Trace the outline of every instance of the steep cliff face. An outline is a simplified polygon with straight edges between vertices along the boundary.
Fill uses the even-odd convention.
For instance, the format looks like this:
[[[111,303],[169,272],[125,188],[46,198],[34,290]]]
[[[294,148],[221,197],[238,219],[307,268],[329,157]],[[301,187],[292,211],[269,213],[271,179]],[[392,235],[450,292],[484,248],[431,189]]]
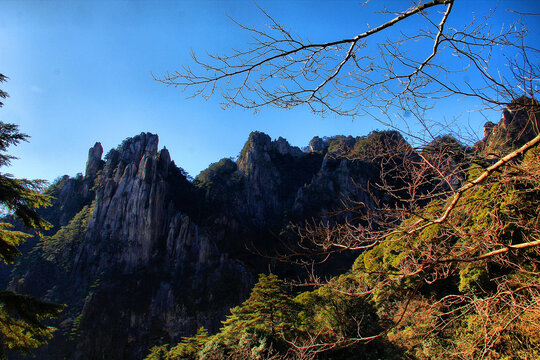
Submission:
[[[69,241],[73,257],[65,268],[60,266],[62,256],[42,244],[35,250],[43,255],[32,257],[19,267],[20,278],[12,283],[18,290],[67,304],[64,318],[58,325],[61,330],[48,349],[43,350],[40,356],[44,358],[59,356],[77,359],[108,359],[141,358],[150,342],[167,341],[193,332],[201,325],[215,331],[230,307],[238,303],[246,296],[252,281],[251,276],[242,265],[220,252],[212,235],[193,221],[184,209],[191,208],[185,202],[193,201],[194,188],[172,161],[166,148],[158,152],[158,136],[144,133],[126,141],[118,148],[108,153],[106,162],[102,168],[100,145],[91,149],[87,166],[87,177],[95,177],[95,195],[89,216],[82,230],[76,235],[82,239],[77,243],[71,239],[48,238],[59,246]],[[59,195],[72,193],[73,182],[66,178],[57,191]],[[51,276],[38,288],[43,271]]]
[[[238,167],[245,177],[244,200],[249,215],[263,223],[268,223],[268,219],[278,217],[286,211],[292,219],[297,220],[334,210],[342,205],[342,200],[349,198],[369,204],[374,203],[366,191],[368,181],[374,181],[378,175],[376,167],[371,161],[359,161],[357,154],[350,154],[359,142],[365,142],[368,137],[338,137],[322,139],[318,137],[311,140],[308,151],[304,152],[298,148],[290,146],[283,137],[273,141],[265,133],[253,132],[250,136],[238,159]],[[346,138],[347,148],[329,149],[333,143],[341,141]]]
[[[291,222],[322,215],[338,208],[345,197],[373,205],[373,198],[362,188],[377,178],[377,166],[368,160],[350,161],[343,149],[336,151],[335,138],[313,139],[310,152],[289,145],[283,137],[273,141],[266,134],[253,132],[237,160],[224,159],[205,170],[192,183],[171,159],[167,149],[158,150],[158,136],[147,133],[128,139],[101,159],[103,149],[99,143],[90,149],[85,177],[65,178],[53,186],[57,198],[55,223],[64,227],[54,235],[42,240],[18,267],[11,283],[14,289],[67,305],[63,317],[56,325],[60,330],[50,346],[37,355],[41,358],[101,359],[141,359],[150,345],[177,341],[182,336],[192,335],[201,325],[215,332],[231,307],[237,305],[247,296],[256,274],[271,267],[276,271],[284,270],[271,260],[254,255],[253,249],[270,251],[279,244],[278,233]],[[356,150],[371,144],[366,138],[347,138],[345,143]]]
[[[477,145],[486,156],[494,157],[498,156],[508,150],[517,148],[533,138],[537,134],[540,127],[540,113],[534,114],[530,113],[533,107],[538,108],[538,102],[534,99],[523,96],[514,100],[506,106],[502,114],[501,120],[496,124],[491,122],[487,122],[484,127],[484,139]]]
[[[93,287],[93,294],[85,300],[82,311],[81,328],[86,336],[76,345],[75,358],[136,358],[142,356],[143,344],[156,337],[168,339],[191,333],[201,325],[216,331],[220,320],[231,306],[239,302],[247,293],[252,278],[242,266],[218,251],[215,239],[175,205],[191,199],[183,196],[191,191],[178,191],[177,187],[192,187],[172,162],[166,149],[158,150],[158,136],[146,133],[125,141],[120,148],[111,151],[97,183],[94,210],[89,222],[84,244],[76,258],[76,279],[81,280],[81,287]],[[112,326],[115,337],[99,336]],[[176,191],[177,195],[173,202],[171,195]]]
[[[169,209],[166,194],[168,189],[167,176],[171,161],[167,149],[157,152],[158,140],[157,136],[149,134],[142,134],[138,137],[126,141],[120,150],[112,150],[108,155],[108,160],[100,176],[96,193],[96,201],[93,215],[88,225],[87,238],[92,240],[81,251],[78,258],[79,266],[87,273],[95,275],[111,266],[120,267],[123,272],[128,272],[139,266],[147,266],[150,260],[153,246],[164,239],[169,219],[175,209]]]
[[[281,137],[273,142],[268,135],[258,132],[252,132],[237,161],[239,170],[245,178],[245,186],[242,194],[245,202],[245,215],[251,217],[260,225],[264,224],[269,218],[275,218],[285,209],[290,208],[291,201],[294,197],[293,192],[311,178],[317,169],[313,168],[303,169],[299,164],[304,163],[306,155],[299,148],[290,146],[286,140]]]

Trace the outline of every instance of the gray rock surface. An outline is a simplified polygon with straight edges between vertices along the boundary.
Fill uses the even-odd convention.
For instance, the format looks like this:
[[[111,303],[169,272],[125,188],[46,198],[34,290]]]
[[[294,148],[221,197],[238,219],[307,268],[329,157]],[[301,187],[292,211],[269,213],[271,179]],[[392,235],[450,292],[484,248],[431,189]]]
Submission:
[[[104,163],[101,158],[102,158],[103,150],[102,146],[100,142],[96,142],[96,144],[89,150],[88,159],[86,166],[85,177],[92,177],[96,176],[98,171],[102,169]]]

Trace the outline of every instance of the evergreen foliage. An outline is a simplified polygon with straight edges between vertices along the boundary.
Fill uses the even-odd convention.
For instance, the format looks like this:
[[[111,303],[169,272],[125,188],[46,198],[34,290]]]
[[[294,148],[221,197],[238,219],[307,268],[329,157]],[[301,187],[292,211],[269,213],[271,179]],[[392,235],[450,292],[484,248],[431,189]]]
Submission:
[[[145,358],[145,360],[168,360],[167,352],[168,354],[167,346],[169,345],[163,345],[161,346],[155,346],[150,349],[150,353]]]
[[[199,354],[199,359],[212,359],[229,358],[233,359],[254,358],[264,359],[279,355],[286,348],[283,337],[291,333],[295,316],[298,310],[290,292],[282,280],[273,274],[266,275],[261,274],[257,283],[254,287],[249,298],[241,305],[231,309],[231,314],[223,323],[223,327],[217,335],[210,337]]]
[[[272,274],[267,275],[261,274],[257,283],[253,289],[250,296],[242,305],[231,310],[231,314],[224,323],[224,331],[230,333],[241,331],[260,333],[274,337],[279,333],[287,332],[290,327],[296,307],[284,283],[276,275]]]
[[[59,305],[49,303],[24,295],[20,295],[10,291],[2,290],[0,294],[0,358],[6,358],[6,349],[25,352],[44,344],[51,338],[55,329],[44,324],[43,320],[57,316],[63,307]],[[50,205],[50,197],[41,192],[44,182],[40,180],[17,179],[7,173],[0,173],[0,205],[4,214],[14,215],[18,219],[29,229],[33,229],[39,232],[49,228],[50,224],[41,218],[36,211],[37,208]],[[0,222],[0,259],[7,264],[13,263],[16,257],[22,255],[16,246],[32,235],[12,230],[12,225],[4,222]],[[17,125],[0,122],[0,167],[8,166],[13,157],[5,153],[10,145],[16,145],[21,141],[27,141],[28,135],[19,132]],[[0,90],[0,98],[6,98],[8,94]],[[0,82],[6,81],[7,77],[0,73]]]
[[[196,186],[208,190],[216,188],[219,190],[213,190],[218,193],[225,188],[241,182],[241,175],[237,173],[237,164],[229,158],[224,158],[217,162],[210,164],[208,168],[204,170],[196,177],[195,182]]]
[[[4,353],[5,349],[20,351],[30,354],[30,350],[43,345],[52,338],[53,333],[56,329],[42,323],[45,319],[57,316],[63,308],[62,306],[42,301],[29,296],[20,295],[10,291],[0,291],[0,332],[2,348],[0,354],[0,358],[6,358]]]
[[[197,359],[199,353],[208,340],[209,336],[208,331],[202,326],[193,337],[185,337],[176,345],[170,349],[168,349],[168,345],[155,346],[151,349],[149,354],[145,358],[145,360],[192,360]]]
[[[173,360],[182,360],[195,359],[197,358],[197,354],[202,348],[208,339],[209,336],[207,330],[202,326],[197,332],[194,337],[188,337],[184,338],[181,342],[172,348],[168,353],[168,359]]]
[[[57,266],[61,266],[66,273],[70,272],[76,250],[84,238],[87,228],[88,223],[93,211],[93,204],[90,206],[84,206],[82,210],[76,214],[69,224],[61,228],[53,236],[43,237],[37,247],[41,247],[41,252],[44,259],[48,261],[53,261]],[[35,247],[33,251],[38,251]]]

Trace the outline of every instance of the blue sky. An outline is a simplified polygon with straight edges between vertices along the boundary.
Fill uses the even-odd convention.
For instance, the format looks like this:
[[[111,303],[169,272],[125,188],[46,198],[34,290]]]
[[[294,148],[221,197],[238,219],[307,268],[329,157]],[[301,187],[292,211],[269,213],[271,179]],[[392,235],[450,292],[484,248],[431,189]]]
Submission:
[[[374,129],[381,129],[382,125],[372,120],[315,116],[306,107],[287,111],[267,108],[256,114],[237,108],[221,109],[218,96],[206,101],[202,99],[186,99],[187,94],[153,81],[151,72],[159,75],[190,63],[190,48],[198,52],[227,52],[230,48],[240,46],[250,39],[226,15],[248,25],[261,25],[263,19],[252,1],[66,1],[51,1],[1,0],[0,5],[0,71],[11,79],[1,87],[11,95],[0,110],[0,120],[18,124],[21,130],[31,136],[30,142],[19,145],[10,152],[18,158],[7,171],[18,177],[53,179],[64,174],[73,175],[84,170],[88,149],[97,141],[101,142],[106,152],[126,138],[144,131],[158,133],[161,147],[166,146],[177,164],[194,176],[213,162],[238,155],[250,132],[255,130],[264,131],[274,138],[282,136],[295,146],[305,146],[313,136],[348,135],[364,135]],[[365,7],[361,1],[292,1],[258,1],[259,5],[287,27],[316,41],[325,41],[358,34],[368,22],[374,27],[380,18],[370,13],[380,2],[373,0]],[[540,12],[540,6],[534,1],[503,1],[499,2],[499,14],[494,19],[495,24],[510,21],[515,15],[504,10],[510,7],[522,11]],[[442,109],[445,117],[459,116],[464,125],[480,133],[483,120],[467,113],[468,103],[463,103]],[[452,16],[469,18],[473,10],[481,13],[496,5],[496,1],[458,1]],[[532,16],[528,26],[538,33],[538,16]],[[536,36],[531,45],[539,47]]]

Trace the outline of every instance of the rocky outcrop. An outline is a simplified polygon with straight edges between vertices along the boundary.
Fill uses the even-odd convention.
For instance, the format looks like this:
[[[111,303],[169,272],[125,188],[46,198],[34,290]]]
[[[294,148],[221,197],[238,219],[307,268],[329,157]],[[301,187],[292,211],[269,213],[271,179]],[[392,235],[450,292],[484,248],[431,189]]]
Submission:
[[[302,152],[299,148],[290,146],[288,142],[282,138],[272,141],[268,135],[258,132],[252,132],[238,159],[238,169],[245,177],[245,185],[242,196],[247,211],[244,215],[256,220],[259,224],[268,223],[270,219],[274,219],[285,211],[289,213],[294,219],[306,218],[322,211],[332,210],[340,204],[343,199],[349,197],[359,200],[367,200],[368,195],[357,185],[352,182],[352,174],[361,185],[373,177],[373,170],[364,164],[355,162],[343,157],[328,153],[329,144],[334,138],[323,139],[316,137],[310,143],[310,151]],[[351,138],[353,148],[356,140]]]
[[[95,246],[86,246],[81,252],[79,261],[84,270],[97,274],[112,263],[122,265],[122,271],[128,272],[137,266],[147,266],[150,259],[153,245],[166,234],[169,215],[166,195],[168,185],[166,181],[170,159],[166,148],[158,153],[158,139],[156,135],[142,134],[125,142],[120,149],[111,151],[96,191],[96,203],[93,215],[89,223],[87,236]],[[104,258],[101,246],[105,244],[117,243],[121,245],[130,244]]]
[[[475,146],[485,155],[489,157],[498,157],[502,154],[508,152],[508,150],[517,148],[534,138],[540,128],[540,112],[533,114],[533,109],[538,109],[538,101],[524,96],[511,101],[503,111],[501,119],[497,125],[491,122],[487,122],[484,127],[484,139]]]
[[[252,217],[256,221],[260,223],[265,221],[264,219],[274,214],[279,212],[281,204],[279,203],[278,191],[281,181],[280,173],[272,161],[271,155],[279,146],[272,142],[269,136],[263,133],[255,132],[250,135],[238,161],[238,168],[243,174],[245,178],[244,196],[246,216]],[[286,154],[288,149],[285,144],[281,144],[281,150]]]
[[[76,259],[76,276],[82,287],[94,287],[94,295],[85,300],[81,314],[85,339],[76,345],[74,358],[140,358],[145,347],[155,331],[168,340],[194,332],[200,325],[215,331],[229,308],[246,296],[252,280],[250,274],[238,263],[219,252],[215,239],[189,217],[180,211],[171,197],[175,187],[192,186],[180,173],[178,168],[172,163],[167,149],[158,150],[158,137],[147,132],[126,141],[117,149],[111,151],[97,185],[94,210],[88,226],[85,242]],[[113,341],[109,338],[98,340],[103,328],[112,327],[118,338]],[[112,349],[122,349],[117,357],[110,357]],[[122,304],[122,312],[118,314],[118,303]],[[106,318],[98,315],[108,313]]]
[[[171,160],[167,149],[158,150],[158,137],[147,132],[125,141],[116,149],[111,150],[101,171],[101,147],[99,143],[90,150],[86,178],[79,181],[89,181],[96,173],[92,211],[85,232],[67,273],[55,265],[55,258],[49,254],[47,258],[34,258],[33,269],[19,269],[24,279],[12,282],[19,290],[29,293],[39,291],[38,296],[69,305],[61,322],[57,326],[61,329],[48,349],[42,350],[41,358],[60,356],[72,359],[141,359],[152,342],[170,341],[192,333],[201,325],[215,332],[229,309],[246,297],[252,282],[252,276],[241,264],[220,251],[217,245],[218,237],[196,223],[188,213],[195,189]],[[68,204],[70,200],[62,195],[72,193],[74,181],[66,180],[57,185],[59,195]],[[39,290],[29,284],[39,283],[37,269],[45,269],[51,276],[41,288],[51,288]],[[25,283],[34,288],[25,288]]]
[[[375,178],[374,169],[368,164],[356,162],[341,158],[337,159],[327,153],[322,162],[320,170],[314,175],[310,182],[299,189],[295,197],[293,208],[296,212],[303,214],[304,217],[309,217],[317,215],[321,216],[326,213],[341,209],[343,205],[342,201],[349,199],[366,204],[368,206],[374,206],[373,198],[364,190],[368,188],[368,182]]]
[[[88,160],[86,164],[86,168],[85,175],[87,177],[95,177],[99,171],[103,168],[104,162],[101,158],[103,153],[103,149],[101,143],[97,142],[89,151]]]
[[[309,146],[309,151],[314,152],[322,152],[326,151],[327,147],[327,145],[320,137],[316,136],[310,141]]]

